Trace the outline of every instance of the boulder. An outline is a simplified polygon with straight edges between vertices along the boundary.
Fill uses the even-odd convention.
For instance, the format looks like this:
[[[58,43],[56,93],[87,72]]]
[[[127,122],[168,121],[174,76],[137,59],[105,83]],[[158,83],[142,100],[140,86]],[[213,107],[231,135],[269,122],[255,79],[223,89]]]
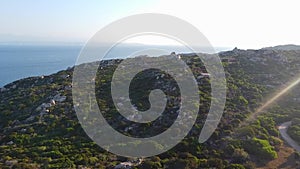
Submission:
[[[2,88],[0,88],[0,92],[4,92],[8,90],[4,87]]]
[[[64,102],[66,100],[66,96],[62,96],[59,94],[58,94],[54,96],[53,99],[54,100],[57,102]]]

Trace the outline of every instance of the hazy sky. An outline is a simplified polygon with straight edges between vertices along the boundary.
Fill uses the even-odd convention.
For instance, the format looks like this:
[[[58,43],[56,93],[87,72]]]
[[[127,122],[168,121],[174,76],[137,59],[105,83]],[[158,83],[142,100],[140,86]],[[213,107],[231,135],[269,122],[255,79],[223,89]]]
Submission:
[[[110,1],[98,0],[91,0],[87,1],[81,0],[26,0],[22,1],[18,0],[0,0],[0,42],[19,41],[48,41],[71,42],[86,42],[90,37],[104,26],[120,18],[131,15],[145,12],[169,14],[185,20],[197,27],[209,40],[213,46],[224,47],[255,48],[285,44],[300,44],[300,27],[299,20],[300,12],[299,7],[300,3],[296,0],[269,1],[255,0],[248,1],[234,0],[209,0],[205,1],[175,0],[145,0],[141,1],[135,0],[114,0]],[[147,40],[151,41],[151,38]]]

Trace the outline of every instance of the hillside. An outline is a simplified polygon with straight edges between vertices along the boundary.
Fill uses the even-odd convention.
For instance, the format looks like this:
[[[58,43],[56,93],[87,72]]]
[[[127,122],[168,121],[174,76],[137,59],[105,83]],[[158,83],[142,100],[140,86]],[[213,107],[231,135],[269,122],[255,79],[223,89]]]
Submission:
[[[227,100],[224,113],[218,128],[207,142],[202,144],[198,143],[198,137],[207,115],[210,103],[210,78],[205,76],[206,70],[202,62],[193,54],[180,54],[182,59],[191,69],[199,86],[200,106],[198,117],[195,124],[187,137],[179,144],[167,152],[150,158],[140,159],[133,159],[117,156],[102,149],[85,134],[77,119],[72,100],[72,84],[73,68],[61,71],[48,76],[26,78],[7,85],[0,90],[0,168],[116,168],[128,161],[135,165],[130,168],[248,168],[263,167],[269,162],[278,158],[278,153],[283,145],[276,127],[280,123],[300,117],[299,108],[300,93],[297,87],[258,117],[255,121],[244,127],[238,128],[241,123],[270,97],[292,79],[299,78],[300,68],[300,50],[276,50],[272,48],[257,50],[241,50],[237,48],[231,51],[221,52],[220,56],[225,70],[227,82]],[[176,82],[169,76],[158,70],[150,70],[139,74],[134,80],[130,89],[132,102],[141,107],[149,107],[147,99],[150,90],[159,88],[168,94],[168,104],[160,120],[144,125],[134,123],[127,120],[119,114],[113,104],[109,90],[113,72],[123,60],[109,60],[95,64],[100,64],[96,79],[89,79],[96,84],[96,95],[99,108],[104,111],[104,116],[110,125],[116,130],[126,135],[140,137],[153,136],[167,129],[178,115],[179,103],[175,98],[180,96]],[[300,129],[294,127],[296,131],[300,133]],[[149,84],[154,79],[159,79]],[[294,159],[294,153],[290,154]]]
[[[279,50],[287,51],[291,50],[289,51],[294,50],[300,50],[300,46],[291,44],[289,45],[282,45],[271,47],[264,48],[264,49],[271,50]]]

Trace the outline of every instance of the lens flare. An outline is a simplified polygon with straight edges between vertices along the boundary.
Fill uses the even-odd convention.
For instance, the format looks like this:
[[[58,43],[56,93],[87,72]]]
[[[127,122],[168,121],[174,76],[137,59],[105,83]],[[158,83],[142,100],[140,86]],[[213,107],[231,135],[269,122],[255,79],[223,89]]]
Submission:
[[[250,122],[256,119],[259,114],[264,110],[270,106],[275,102],[281,97],[294,87],[300,83],[300,77],[298,76],[299,77],[295,80],[286,84],[285,87],[282,88],[278,91],[266,102],[253,113],[245,120],[246,123]],[[244,124],[243,122],[242,126]]]

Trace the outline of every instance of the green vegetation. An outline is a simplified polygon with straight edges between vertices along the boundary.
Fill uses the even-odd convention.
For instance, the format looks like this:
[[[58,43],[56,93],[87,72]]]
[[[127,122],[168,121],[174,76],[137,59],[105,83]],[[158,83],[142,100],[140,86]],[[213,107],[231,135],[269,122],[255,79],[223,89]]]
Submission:
[[[244,146],[245,150],[254,155],[258,156],[260,158],[270,159],[274,159],[277,158],[277,153],[275,152],[273,147],[269,144],[268,140],[259,139],[257,138],[253,138],[250,140],[248,140],[243,143],[243,148]]]
[[[210,103],[210,78],[197,78],[206,70],[203,64],[195,55],[182,55],[182,58],[192,70],[199,85],[200,104],[199,115],[193,128],[185,139],[169,151],[154,157],[143,159],[142,163],[132,168],[203,168],[248,169],[255,168],[257,162],[264,164],[273,159],[277,159],[277,151],[283,143],[279,136],[276,126],[281,123],[293,119],[293,124],[288,132],[296,140],[300,142],[300,120],[299,103],[286,99],[281,101],[248,125],[239,126],[245,119],[260,106],[264,99],[299,71],[296,65],[300,64],[299,53],[291,51],[267,51],[263,50],[251,51],[235,50],[221,53],[225,70],[228,90],[225,110],[219,126],[210,139],[202,144],[198,143],[198,137],[207,115]],[[117,156],[104,150],[94,143],[84,132],[77,119],[72,101],[71,83],[73,70],[69,69],[49,76],[28,78],[20,80],[5,86],[6,91],[0,92],[0,168],[78,168],[82,167],[99,168],[113,168],[122,162],[137,160]],[[149,103],[147,99],[150,89],[159,88],[168,94],[168,102],[165,112],[160,120],[142,125],[130,122],[120,115],[114,106],[109,92],[111,79],[114,71],[121,60],[102,61],[96,79],[90,79],[86,82],[95,82],[96,86],[97,103],[108,123],[121,133],[131,136],[153,136],[167,129],[177,117],[176,113],[180,104],[175,99],[179,97],[178,90],[171,91],[176,85],[173,78],[167,75],[161,80],[149,83],[165,72],[157,71],[140,73],[132,82],[130,95],[133,103],[140,108],[147,107]],[[300,98],[300,93],[295,92],[290,94],[288,98]],[[290,62],[281,61],[281,56],[289,56]],[[127,128],[134,125],[133,129]],[[158,85],[162,83],[166,85]]]
[[[299,145],[300,141],[300,118],[296,118],[292,120],[292,125],[288,128],[288,132],[289,136],[298,142]]]

